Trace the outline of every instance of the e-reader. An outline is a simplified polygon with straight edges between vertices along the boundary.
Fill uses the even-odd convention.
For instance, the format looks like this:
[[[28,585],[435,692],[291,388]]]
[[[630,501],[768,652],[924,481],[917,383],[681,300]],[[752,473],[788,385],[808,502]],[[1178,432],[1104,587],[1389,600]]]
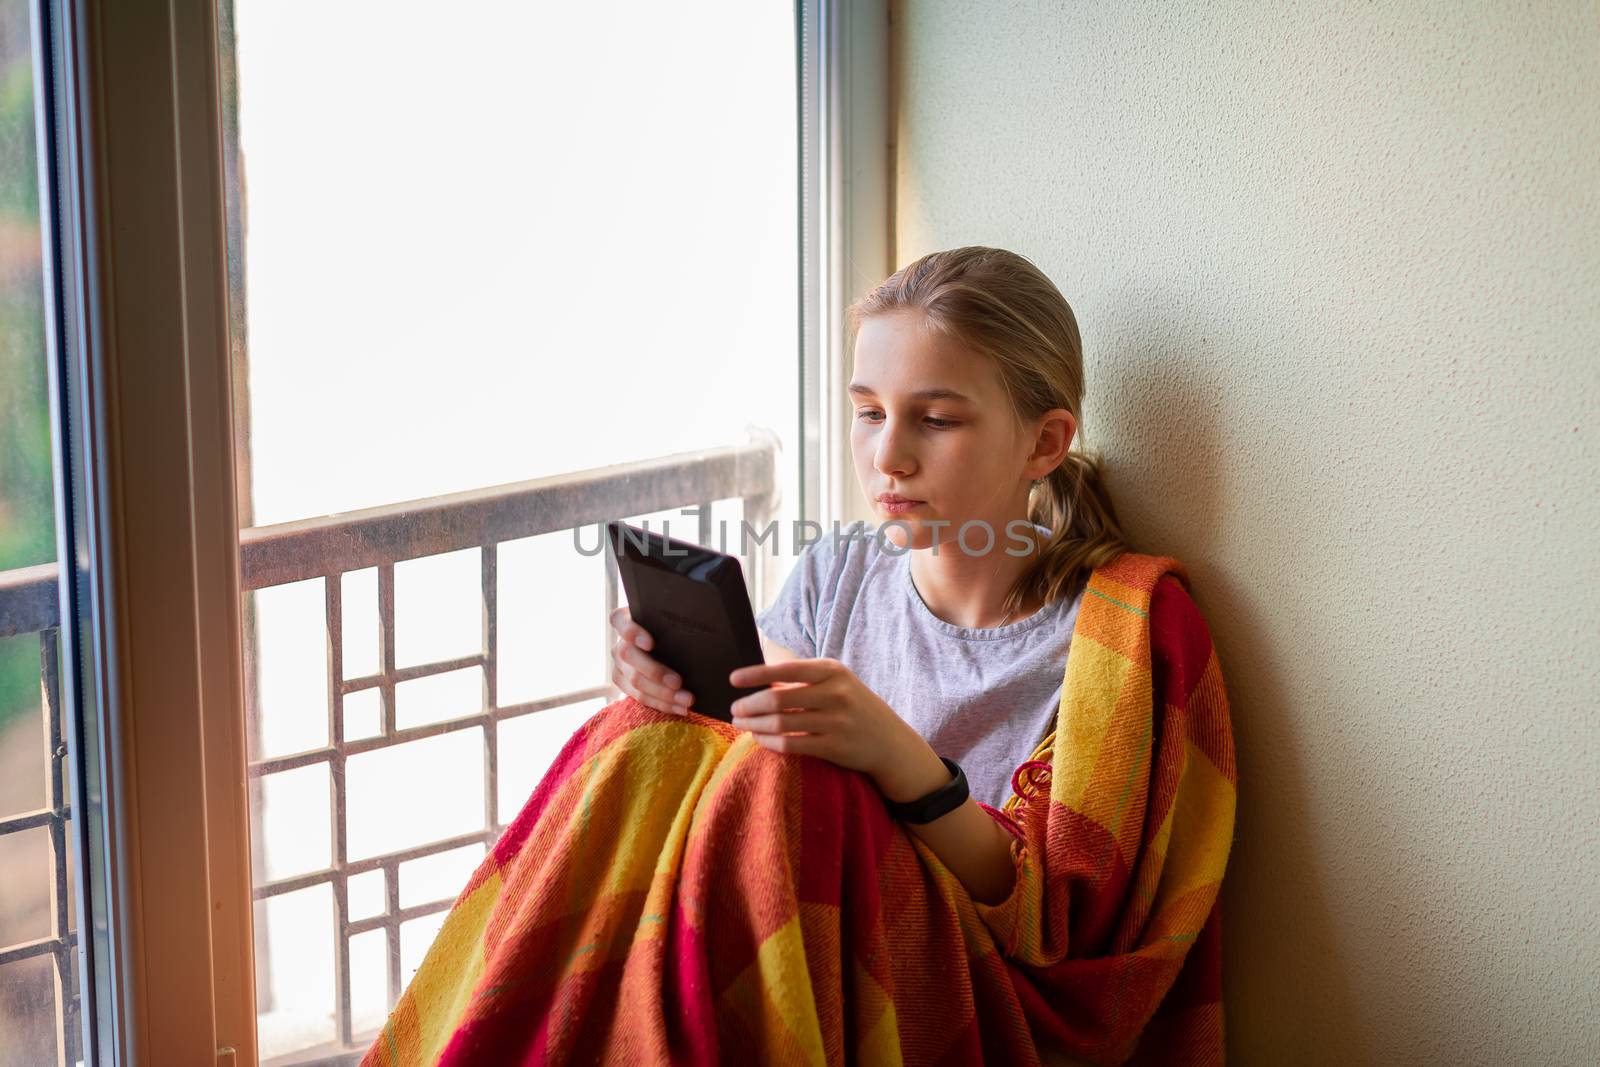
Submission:
[[[651,635],[654,644],[647,654],[679,674],[694,699],[688,710],[732,723],[731,702],[768,686],[733,687],[727,676],[738,667],[765,663],[740,561],[734,556],[618,521],[606,522],[608,546],[625,592],[631,617]]]

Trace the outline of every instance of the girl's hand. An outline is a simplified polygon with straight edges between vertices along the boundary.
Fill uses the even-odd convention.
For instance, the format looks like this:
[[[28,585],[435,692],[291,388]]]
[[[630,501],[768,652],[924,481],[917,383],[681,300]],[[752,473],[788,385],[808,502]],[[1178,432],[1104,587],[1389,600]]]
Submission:
[[[814,755],[877,778],[907,751],[910,732],[919,744],[921,740],[903,719],[843,664],[832,658],[815,658],[746,666],[731,672],[729,682],[737,687],[771,684],[771,688],[741,697],[731,705],[734,726],[750,730],[759,744],[772,751]]]
[[[611,682],[639,702],[658,710],[683,715],[692,701],[692,694],[681,688],[682,680],[676,673],[644,651],[653,647],[653,639],[640,625],[633,621],[628,606],[622,605],[610,614],[609,622],[620,635],[611,650]]]

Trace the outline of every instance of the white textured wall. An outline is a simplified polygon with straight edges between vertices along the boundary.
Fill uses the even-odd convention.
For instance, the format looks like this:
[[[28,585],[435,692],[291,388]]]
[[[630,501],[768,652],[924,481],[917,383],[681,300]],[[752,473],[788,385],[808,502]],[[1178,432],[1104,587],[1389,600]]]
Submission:
[[[1233,705],[1242,782],[1238,832],[1225,885],[1226,995],[1230,1050],[1235,1063],[1600,1064],[1600,710],[1600,28],[1600,4],[1588,3],[1076,3],[904,0],[899,11],[897,265],[933,249],[975,242],[1009,247],[1036,260],[1074,304],[1086,342],[1088,443],[1108,452],[1120,505],[1142,547],[1184,560],[1218,643]]]

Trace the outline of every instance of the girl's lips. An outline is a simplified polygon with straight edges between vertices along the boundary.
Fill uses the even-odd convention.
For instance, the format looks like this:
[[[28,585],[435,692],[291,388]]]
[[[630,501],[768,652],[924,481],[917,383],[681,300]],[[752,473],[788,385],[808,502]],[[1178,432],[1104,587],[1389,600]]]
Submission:
[[[898,501],[878,500],[879,505],[886,511],[895,514],[911,510],[922,505],[923,501]]]

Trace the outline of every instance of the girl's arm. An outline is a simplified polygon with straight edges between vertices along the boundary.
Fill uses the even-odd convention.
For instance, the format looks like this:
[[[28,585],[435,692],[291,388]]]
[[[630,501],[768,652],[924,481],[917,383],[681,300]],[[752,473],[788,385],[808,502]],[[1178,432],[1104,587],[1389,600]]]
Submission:
[[[761,640],[765,662],[771,664],[796,660],[800,658],[795,652],[770,640],[763,634],[758,634]]]
[[[1013,835],[980,808],[971,796],[961,806],[926,824],[905,823],[906,828],[931,847],[948,869],[960,880],[975,901],[991,906],[1006,901],[1014,888],[1016,868],[1012,852]],[[882,793],[893,802],[906,802],[925,795],[950,781],[950,772],[925,740],[908,727],[901,754],[891,763],[890,768],[874,776]]]

